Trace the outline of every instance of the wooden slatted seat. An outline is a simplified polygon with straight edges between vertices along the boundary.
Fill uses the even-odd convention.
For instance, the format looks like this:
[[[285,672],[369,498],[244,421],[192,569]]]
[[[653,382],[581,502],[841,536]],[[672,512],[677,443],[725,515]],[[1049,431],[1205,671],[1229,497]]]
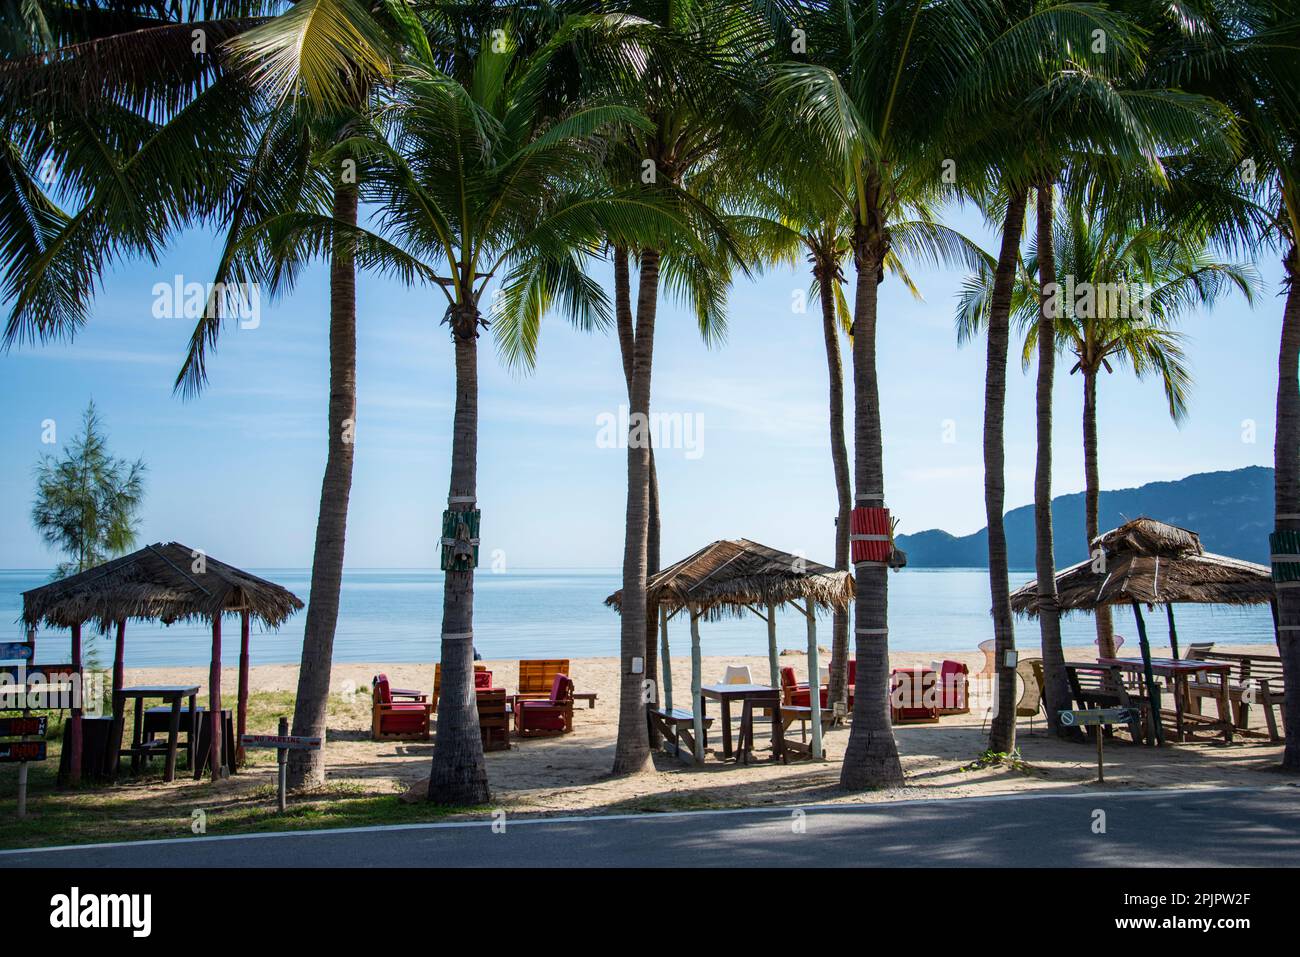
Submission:
[[[1281,740],[1279,725],[1285,694],[1281,657],[1276,656],[1223,652],[1215,652],[1212,659],[1232,663],[1232,669],[1228,681],[1228,690],[1235,728],[1242,733],[1262,736],[1262,732],[1249,729],[1249,709],[1252,704],[1260,704],[1263,708],[1270,741],[1275,743]],[[1218,681],[1201,676],[1187,682],[1189,699],[1188,710],[1194,715],[1201,715],[1202,699],[1218,697],[1219,687]],[[1278,716],[1273,715],[1275,706],[1278,710]]]
[[[688,761],[694,761],[694,716],[692,712],[681,708],[663,709],[650,707],[648,712],[651,722],[667,740],[665,744],[670,752]],[[713,717],[705,716],[703,720],[704,735],[700,745],[707,748],[707,732],[714,721]]]
[[[485,689],[476,691],[477,708],[481,735],[484,751],[508,750],[510,746],[510,733],[511,709],[505,689]]]

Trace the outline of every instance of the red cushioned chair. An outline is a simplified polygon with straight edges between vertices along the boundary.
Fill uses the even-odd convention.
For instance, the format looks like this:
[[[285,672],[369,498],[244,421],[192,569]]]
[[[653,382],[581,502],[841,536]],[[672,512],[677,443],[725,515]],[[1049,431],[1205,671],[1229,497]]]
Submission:
[[[967,695],[968,665],[952,660],[943,660],[940,666],[939,679],[938,712],[940,716],[956,714],[969,713],[970,709]]]
[[[425,700],[427,696],[414,692],[405,691],[396,693],[402,697],[415,697],[422,700],[410,701],[394,701],[395,694],[385,673],[374,677],[372,689],[372,740],[403,739],[429,739],[431,705]]]
[[[515,729],[520,738],[556,735],[571,732],[573,720],[573,682],[566,674],[556,674],[553,679],[549,698],[545,700],[516,700],[515,711]]]
[[[809,687],[807,683],[797,683],[794,667],[782,667],[780,671],[782,698],[782,703],[786,705],[808,707],[810,703]],[[828,691],[827,687],[820,687],[820,700],[822,708],[827,708]]]

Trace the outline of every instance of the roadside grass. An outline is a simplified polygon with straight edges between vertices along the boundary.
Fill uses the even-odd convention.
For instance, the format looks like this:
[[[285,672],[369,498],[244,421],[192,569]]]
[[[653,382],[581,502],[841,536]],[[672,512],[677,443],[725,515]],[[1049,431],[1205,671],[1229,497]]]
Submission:
[[[286,813],[277,813],[274,750],[249,749],[244,771],[214,785],[208,778],[196,782],[182,766],[172,784],[163,784],[161,762],[154,761],[150,770],[134,776],[125,773],[118,784],[91,782],[75,788],[56,787],[64,715],[51,712],[47,761],[28,765],[28,818],[16,819],[17,765],[0,765],[0,849],[18,848],[263,832],[277,830],[310,830],[437,821],[450,816],[475,816],[489,812],[488,808],[446,808],[402,801],[397,792],[369,788],[356,781],[331,782],[321,789],[289,797]],[[249,695],[249,732],[275,732],[279,717],[292,714],[293,693],[266,692]],[[330,697],[329,714],[331,721],[357,722],[368,718],[369,698],[364,695]]]

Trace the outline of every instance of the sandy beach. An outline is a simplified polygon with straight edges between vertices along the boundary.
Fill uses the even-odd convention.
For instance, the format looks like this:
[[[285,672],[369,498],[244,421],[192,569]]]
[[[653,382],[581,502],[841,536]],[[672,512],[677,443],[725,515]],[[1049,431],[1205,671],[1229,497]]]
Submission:
[[[1132,746],[1121,738],[1106,748],[1106,783],[1097,786],[1094,747],[1060,742],[1046,735],[1043,721],[1020,720],[1017,735],[1024,766],[963,769],[987,747],[982,727],[986,702],[975,699],[970,714],[944,717],[939,724],[895,727],[908,783],[899,791],[849,794],[838,789],[839,766],[850,734],[848,725],[829,729],[824,737],[829,758],[822,763],[772,761],[761,737],[754,764],[723,763],[714,752],[701,768],[689,768],[667,754],[656,755],[653,770],[634,777],[609,777],[617,729],[617,677],[614,658],[572,659],[571,670],[577,689],[599,695],[594,710],[578,704],[572,735],[512,742],[511,749],[486,755],[495,804],[511,813],[613,812],[792,803],[952,798],[1018,791],[1267,785],[1277,780],[1271,771],[1282,749],[1262,738],[1239,738],[1232,746],[1207,739],[1160,749]],[[376,793],[404,792],[426,775],[433,742],[371,742],[369,692],[371,676],[383,671],[397,687],[431,689],[433,666],[344,663],[333,668],[331,713],[326,746],[329,780]],[[268,665],[251,669],[251,691],[284,695],[284,714],[289,715],[298,666]],[[206,687],[207,668],[127,669],[127,683],[196,683]],[[981,652],[891,654],[894,667],[927,665],[941,657],[964,661],[974,674],[984,663]],[[748,664],[756,680],[765,681],[769,669],[766,657],[705,657],[705,682],[718,680],[728,664]],[[267,785],[273,778],[269,753],[264,752],[227,786],[240,790]],[[673,659],[672,677],[675,701],[681,707],[689,700],[689,658]],[[514,690],[517,661],[487,661],[496,685]],[[238,674],[231,668],[222,674],[227,707],[232,705]],[[804,655],[783,655],[781,664],[794,666],[801,679],[806,675]],[[1234,651],[1276,654],[1269,646],[1234,646]],[[256,723],[269,725],[249,730],[274,730],[274,718],[263,711]],[[716,727],[709,744],[721,747]],[[1257,708],[1251,725],[1263,723]],[[1153,648],[1153,655],[1168,654],[1168,649]],[[171,787],[187,787],[184,778]]]

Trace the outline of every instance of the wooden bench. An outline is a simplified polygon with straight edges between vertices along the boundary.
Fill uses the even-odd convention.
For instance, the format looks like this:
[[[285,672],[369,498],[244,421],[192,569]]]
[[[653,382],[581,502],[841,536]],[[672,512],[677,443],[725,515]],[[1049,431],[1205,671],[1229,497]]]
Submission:
[[[520,660],[516,700],[530,700],[545,699],[549,697],[554,677],[557,673],[570,676],[570,661],[566,659],[554,659],[552,660]],[[575,692],[572,696],[575,701],[586,701],[589,709],[594,709],[598,695],[593,692]]]
[[[1264,732],[1249,729],[1249,708],[1253,703],[1263,706],[1269,741],[1276,743],[1281,741],[1279,722],[1285,697],[1281,657],[1276,656],[1223,652],[1216,652],[1211,656],[1213,660],[1227,662],[1233,665],[1228,682],[1228,690],[1234,726],[1242,734],[1264,737]],[[1219,687],[1218,681],[1202,680],[1189,680],[1187,684],[1188,694],[1187,711],[1200,716],[1203,698],[1218,699]],[[1278,715],[1274,716],[1274,707],[1278,708]]]
[[[650,707],[648,711],[650,721],[666,739],[665,746],[670,752],[689,763],[693,763],[695,750],[694,729],[694,716],[692,712],[677,708],[669,710]],[[707,732],[714,721],[714,717],[705,717],[701,720],[704,731],[701,748],[707,747]],[[685,741],[685,748],[681,745]]]
[[[1128,728],[1135,744],[1143,742],[1146,728],[1150,726],[1151,719],[1149,698],[1131,694],[1125,685],[1119,668],[1098,666],[1079,665],[1066,663],[1066,671],[1072,694],[1079,710],[1119,708],[1130,708],[1140,715],[1140,720],[1129,723]],[[1096,733],[1099,727],[1106,736],[1113,736],[1112,725],[1090,727],[1088,734]]]

